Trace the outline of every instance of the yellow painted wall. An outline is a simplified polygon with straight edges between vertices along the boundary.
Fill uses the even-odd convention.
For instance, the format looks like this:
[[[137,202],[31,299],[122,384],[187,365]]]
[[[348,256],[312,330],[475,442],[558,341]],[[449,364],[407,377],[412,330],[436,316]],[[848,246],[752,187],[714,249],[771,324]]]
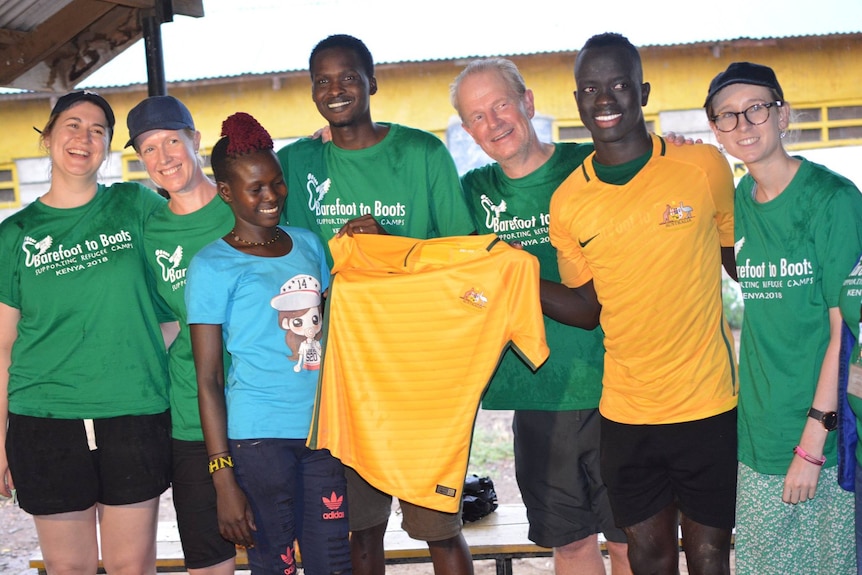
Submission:
[[[862,105],[862,34],[737,41],[642,48],[645,77],[653,86],[646,114],[656,114],[660,111],[700,108],[710,79],[733,61],[750,60],[770,65],[776,70],[788,101],[795,105],[822,103]],[[236,111],[245,111],[257,117],[276,139],[308,135],[324,124],[311,99],[309,73],[302,71],[278,74],[169,84],[168,91],[188,104],[203,135],[203,146],[208,149],[216,142],[223,118]],[[376,72],[380,92],[371,98],[373,119],[402,123],[429,130],[442,137],[454,112],[449,103],[448,86],[467,61],[443,60],[439,61],[378,65]],[[536,95],[537,112],[553,117],[557,123],[577,123],[577,113],[572,94],[574,87],[572,71],[576,51],[512,57]],[[38,137],[31,127],[44,125],[51,108],[47,96],[0,96],[0,165],[18,158],[39,156]],[[124,120],[129,109],[146,95],[146,85],[101,90],[114,107],[119,122],[112,149],[120,151],[128,138]]]

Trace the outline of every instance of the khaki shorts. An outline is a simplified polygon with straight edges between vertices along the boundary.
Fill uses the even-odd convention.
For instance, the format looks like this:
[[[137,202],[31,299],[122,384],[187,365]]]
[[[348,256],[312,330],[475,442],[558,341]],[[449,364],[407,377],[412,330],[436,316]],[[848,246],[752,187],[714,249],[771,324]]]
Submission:
[[[386,494],[372,486],[350,467],[345,467],[345,474],[347,481],[348,504],[350,531],[362,531],[387,522],[391,513],[392,503],[392,496]],[[411,538],[423,541],[441,541],[456,537],[461,531],[462,522],[460,511],[456,513],[446,513],[415,505],[405,501],[399,501],[402,514],[402,528]]]

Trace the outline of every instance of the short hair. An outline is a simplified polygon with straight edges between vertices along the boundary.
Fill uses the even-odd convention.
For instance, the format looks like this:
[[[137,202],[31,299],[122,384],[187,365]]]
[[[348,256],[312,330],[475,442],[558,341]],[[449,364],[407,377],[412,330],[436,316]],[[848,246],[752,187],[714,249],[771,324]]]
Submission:
[[[215,181],[224,182],[229,179],[230,165],[241,156],[263,150],[273,150],[274,145],[270,135],[250,114],[239,112],[228,117],[222,124],[222,136],[214,146],[211,153],[211,165]]]
[[[628,38],[619,33],[608,32],[595,35],[588,39],[578,54],[576,60],[574,69],[576,74],[582,56],[588,49],[609,48],[621,48],[629,54],[636,65],[636,69],[640,72],[641,78],[641,82],[643,72],[641,56],[636,47],[630,42]]]
[[[509,88],[511,90],[520,97],[523,97],[526,92],[526,85],[522,76],[514,62],[505,58],[495,57],[490,58],[478,59],[470,62],[455,79],[450,86],[450,102],[455,109],[461,116],[460,104],[458,98],[458,90],[463,80],[469,76],[478,73],[489,71],[495,71],[499,73]]]
[[[341,48],[349,50],[356,54],[359,58],[366,74],[370,78],[374,76],[374,64],[372,55],[366,45],[360,40],[352,36],[345,34],[334,34],[320,41],[313,49],[309,58],[309,72],[312,73],[313,62],[316,56],[323,50],[334,48]]]

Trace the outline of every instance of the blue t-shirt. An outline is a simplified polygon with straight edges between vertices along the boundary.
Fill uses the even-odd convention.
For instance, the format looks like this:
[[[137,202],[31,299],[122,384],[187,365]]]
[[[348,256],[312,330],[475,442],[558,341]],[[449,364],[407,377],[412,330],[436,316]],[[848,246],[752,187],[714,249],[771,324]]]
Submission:
[[[185,295],[189,324],[221,324],[225,346],[232,359],[225,385],[227,417],[227,434],[230,439],[278,438],[283,439],[304,439],[308,434],[319,372],[322,305],[320,296],[329,286],[329,274],[323,247],[314,234],[304,229],[283,227],[294,243],[289,254],[273,258],[250,255],[239,251],[220,239],[203,248],[191,261]]]

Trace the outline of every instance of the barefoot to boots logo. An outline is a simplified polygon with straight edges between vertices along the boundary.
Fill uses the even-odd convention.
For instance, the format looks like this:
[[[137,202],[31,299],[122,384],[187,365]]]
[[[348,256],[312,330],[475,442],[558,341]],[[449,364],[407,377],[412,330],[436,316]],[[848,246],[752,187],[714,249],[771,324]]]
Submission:
[[[342,506],[344,497],[343,495],[339,496],[333,491],[329,497],[322,497],[322,503],[331,511],[323,513],[322,518],[326,520],[345,519],[345,513],[339,510]]]

